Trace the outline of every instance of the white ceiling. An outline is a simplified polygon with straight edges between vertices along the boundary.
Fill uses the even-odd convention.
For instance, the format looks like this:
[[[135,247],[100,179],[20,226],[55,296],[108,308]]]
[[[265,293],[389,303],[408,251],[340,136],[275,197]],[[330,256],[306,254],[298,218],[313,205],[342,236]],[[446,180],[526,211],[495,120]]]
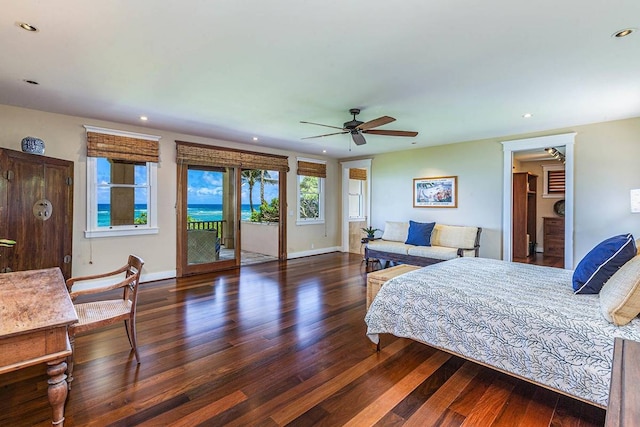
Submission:
[[[426,0],[380,1],[287,0],[167,1],[137,0],[70,1],[0,0],[0,103],[216,138],[288,149],[337,157],[355,156],[517,134],[640,116],[640,31],[621,39],[610,37],[616,30],[640,26],[640,0],[550,0],[528,1]],[[363,110],[358,118],[365,122],[386,114],[398,120],[379,129],[419,131],[417,138],[367,136],[367,145],[351,147],[349,134],[309,140],[300,138],[332,132],[330,128],[298,123],[302,120],[338,126],[352,118],[347,111],[356,106]],[[18,22],[27,22],[40,29],[35,34],[19,29]],[[39,81],[39,86],[25,84],[24,79]],[[150,118],[144,125],[138,118],[143,114]]]

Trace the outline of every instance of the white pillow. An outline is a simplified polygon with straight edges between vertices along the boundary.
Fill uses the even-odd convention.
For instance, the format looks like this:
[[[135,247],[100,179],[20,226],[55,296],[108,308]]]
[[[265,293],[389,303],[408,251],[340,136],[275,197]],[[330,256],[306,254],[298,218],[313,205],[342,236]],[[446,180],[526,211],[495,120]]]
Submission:
[[[640,255],[637,255],[622,266],[604,285],[599,293],[601,311],[604,317],[610,322],[618,326],[622,326],[628,323],[636,317],[640,312]]]
[[[396,241],[404,243],[407,239],[408,235],[409,223],[407,222],[401,222],[387,221],[385,224],[385,228],[382,237],[383,240]]]

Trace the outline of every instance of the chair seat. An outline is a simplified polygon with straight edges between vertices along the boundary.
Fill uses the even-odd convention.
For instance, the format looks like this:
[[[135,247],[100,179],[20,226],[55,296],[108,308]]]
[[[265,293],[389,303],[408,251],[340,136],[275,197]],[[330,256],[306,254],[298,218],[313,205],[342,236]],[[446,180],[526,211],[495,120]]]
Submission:
[[[131,312],[131,301],[127,300],[118,299],[116,300],[109,300],[76,304],[74,306],[78,316],[79,321],[72,327],[78,332],[94,328],[102,323],[105,325],[112,323],[116,320],[124,319],[128,318]]]

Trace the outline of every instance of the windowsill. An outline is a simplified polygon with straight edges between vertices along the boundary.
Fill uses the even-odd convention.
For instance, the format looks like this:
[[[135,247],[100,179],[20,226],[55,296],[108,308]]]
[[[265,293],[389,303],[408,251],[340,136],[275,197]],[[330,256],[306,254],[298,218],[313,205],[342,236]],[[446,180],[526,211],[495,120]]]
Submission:
[[[366,217],[350,217],[349,220],[349,222],[359,222],[366,221]]]
[[[115,237],[122,236],[130,236],[141,235],[158,234],[160,230],[156,227],[154,228],[148,227],[143,228],[120,228],[105,230],[92,230],[94,231],[84,230],[85,238]]]
[[[323,220],[297,220],[296,223],[296,225],[312,225],[323,224],[326,222]]]

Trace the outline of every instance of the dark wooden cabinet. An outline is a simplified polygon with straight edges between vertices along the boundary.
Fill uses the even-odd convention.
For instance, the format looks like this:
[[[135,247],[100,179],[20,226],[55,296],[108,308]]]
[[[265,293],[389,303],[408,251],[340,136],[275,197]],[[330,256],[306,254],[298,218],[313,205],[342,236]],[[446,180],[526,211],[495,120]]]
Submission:
[[[71,277],[73,202],[73,162],[6,149],[0,149],[0,238],[14,239],[17,243],[11,248],[0,247],[0,271],[5,272],[60,267],[65,278]]]
[[[513,192],[512,197],[513,207],[512,224],[513,222],[512,235],[512,254],[513,258],[523,258],[530,255],[530,248],[536,244],[537,181],[538,176],[525,172],[513,173]]]
[[[640,343],[635,341],[627,340],[620,338],[615,338],[613,356],[613,365],[611,375],[611,381],[609,397],[605,423],[605,427],[637,426],[640,419],[640,392],[637,385],[640,380],[640,364],[637,363],[640,356]]]
[[[564,218],[558,217],[545,217],[543,220],[543,238],[544,252],[545,256],[564,257]]]

